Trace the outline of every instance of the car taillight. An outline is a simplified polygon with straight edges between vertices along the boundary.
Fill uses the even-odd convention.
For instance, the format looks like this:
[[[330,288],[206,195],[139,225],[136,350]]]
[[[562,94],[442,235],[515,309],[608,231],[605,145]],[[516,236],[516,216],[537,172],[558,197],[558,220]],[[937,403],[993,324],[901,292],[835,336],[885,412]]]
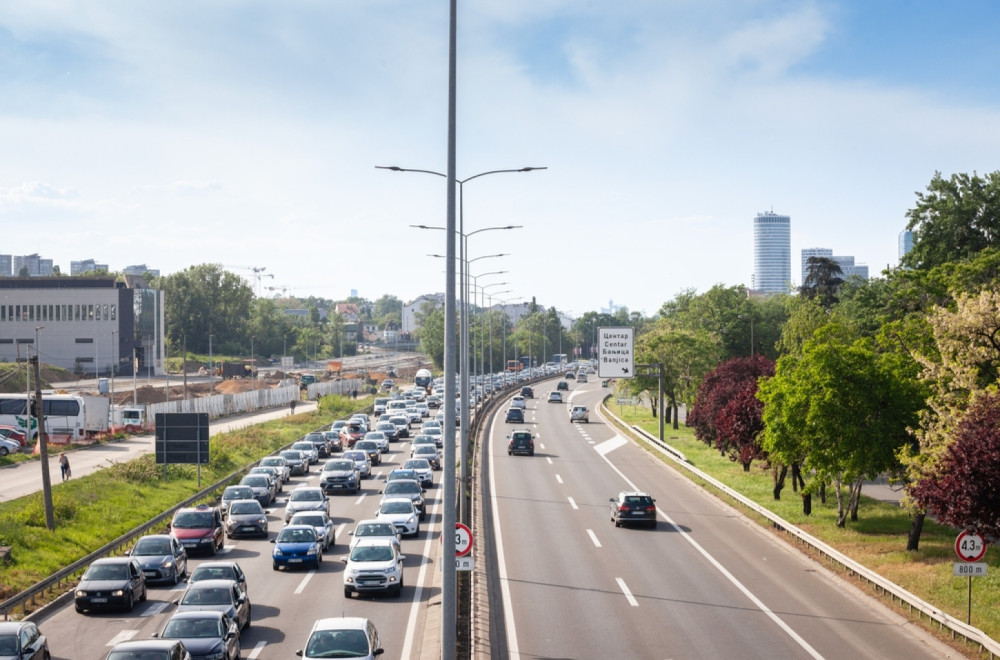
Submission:
[[[655,513],[656,509],[655,505],[650,505],[646,507],[646,511]]]
[[[630,511],[630,509],[627,505],[623,504],[618,507],[618,511],[622,512],[625,511]]]

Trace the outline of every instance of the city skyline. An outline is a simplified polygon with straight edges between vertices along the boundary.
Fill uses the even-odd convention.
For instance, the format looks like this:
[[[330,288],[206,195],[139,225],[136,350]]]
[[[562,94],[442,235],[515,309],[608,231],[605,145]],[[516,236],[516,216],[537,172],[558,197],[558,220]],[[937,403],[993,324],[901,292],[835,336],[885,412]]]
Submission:
[[[854,0],[723,0],[711,5],[646,1],[620,4],[515,1],[462,7],[458,20],[457,177],[463,180],[464,231],[515,225],[522,228],[469,235],[474,275],[502,271],[479,282],[506,282],[514,297],[543,300],[575,316],[614,303],[649,316],[683,290],[753,284],[752,214],[772,207],[792,217],[790,249],[837,245],[870,266],[872,276],[897,264],[898,238],[910,209],[936,173],[994,172],[1000,147],[1000,90],[994,63],[1000,53],[1000,6],[981,0],[918,7],[901,0],[871,3]],[[154,264],[165,275],[208,262],[266,269],[268,287],[334,298],[356,289],[372,299],[389,292],[403,299],[445,289],[442,262],[425,255],[445,253],[443,232],[412,228],[445,225],[445,181],[442,177],[377,169],[389,165],[444,173],[447,166],[447,8],[390,0],[372,5],[221,5],[212,8],[182,0],[170,4],[8,3],[0,7],[0,37],[4,45],[0,91],[0,219],[13,231],[3,252],[41,255],[66,269],[72,260]],[[479,173],[528,167],[548,169],[475,178]]]

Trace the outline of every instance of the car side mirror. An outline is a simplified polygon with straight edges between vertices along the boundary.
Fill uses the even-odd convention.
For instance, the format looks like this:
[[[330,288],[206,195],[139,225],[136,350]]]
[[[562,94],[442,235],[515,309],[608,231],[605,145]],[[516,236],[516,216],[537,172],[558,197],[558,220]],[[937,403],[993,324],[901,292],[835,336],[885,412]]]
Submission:
[[[276,543],[276,537],[275,539],[271,539],[270,541],[272,544]]]
[[[345,564],[349,563],[348,562],[348,557],[346,556],[341,556],[340,559],[341,562]]]
[[[615,502],[615,498],[609,498],[609,502],[615,503],[613,502]]]
[[[404,561],[406,558],[406,556],[404,555],[399,555],[398,558],[399,561]]]

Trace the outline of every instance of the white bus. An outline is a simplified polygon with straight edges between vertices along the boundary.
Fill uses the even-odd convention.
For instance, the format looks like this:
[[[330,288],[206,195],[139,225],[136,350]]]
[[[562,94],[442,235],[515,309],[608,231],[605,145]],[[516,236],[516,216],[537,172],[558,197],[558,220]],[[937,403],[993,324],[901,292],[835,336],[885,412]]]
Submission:
[[[84,399],[79,396],[50,394],[42,396],[45,428],[48,440],[56,442],[76,442],[86,439],[87,434]],[[27,399],[25,394],[0,394],[0,425],[12,426],[25,434],[28,439],[35,440],[38,434],[37,419],[32,415],[30,433],[26,430],[28,421],[27,408]]]

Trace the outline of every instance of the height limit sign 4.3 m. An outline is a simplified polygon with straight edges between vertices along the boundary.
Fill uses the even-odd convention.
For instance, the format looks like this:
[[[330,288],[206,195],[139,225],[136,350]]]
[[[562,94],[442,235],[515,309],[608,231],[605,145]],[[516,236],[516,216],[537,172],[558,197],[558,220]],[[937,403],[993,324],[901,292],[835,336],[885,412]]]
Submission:
[[[600,378],[632,378],[634,374],[634,329],[630,327],[600,327],[598,331],[598,374]]]

